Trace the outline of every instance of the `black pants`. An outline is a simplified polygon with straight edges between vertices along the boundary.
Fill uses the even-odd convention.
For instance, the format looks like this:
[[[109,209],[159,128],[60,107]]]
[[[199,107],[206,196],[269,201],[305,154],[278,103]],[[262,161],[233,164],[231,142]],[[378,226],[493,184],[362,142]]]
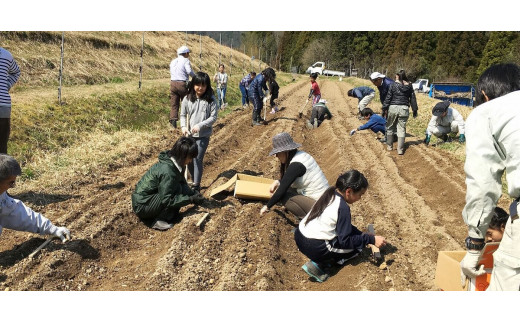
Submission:
[[[7,146],[10,134],[10,118],[0,118],[0,153],[8,154],[7,153]]]

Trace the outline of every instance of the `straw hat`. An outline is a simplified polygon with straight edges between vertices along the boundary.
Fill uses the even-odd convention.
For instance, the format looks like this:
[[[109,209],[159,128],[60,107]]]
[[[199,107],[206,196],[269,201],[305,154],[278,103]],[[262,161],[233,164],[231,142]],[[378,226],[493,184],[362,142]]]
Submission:
[[[277,153],[285,151],[289,151],[297,148],[301,146],[301,144],[294,142],[291,136],[286,132],[282,132],[282,133],[275,135],[272,140],[273,144],[273,148],[269,154],[269,156],[271,156]]]

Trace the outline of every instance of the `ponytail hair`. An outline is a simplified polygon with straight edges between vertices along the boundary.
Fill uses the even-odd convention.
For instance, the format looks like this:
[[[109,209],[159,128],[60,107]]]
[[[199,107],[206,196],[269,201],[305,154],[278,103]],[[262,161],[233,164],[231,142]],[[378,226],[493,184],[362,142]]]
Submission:
[[[364,189],[368,189],[368,182],[364,175],[358,171],[353,169],[346,172],[340,175],[337,180],[335,186],[330,187],[322,194],[318,200],[313,206],[307,219],[305,225],[322,214],[326,207],[333,203],[335,196],[335,191],[337,190],[344,194],[348,188],[351,188],[354,193],[356,193]]]

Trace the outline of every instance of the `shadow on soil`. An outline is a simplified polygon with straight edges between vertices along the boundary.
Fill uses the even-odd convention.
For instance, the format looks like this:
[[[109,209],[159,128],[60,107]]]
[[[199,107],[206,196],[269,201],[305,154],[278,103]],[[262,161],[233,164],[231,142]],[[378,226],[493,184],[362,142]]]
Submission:
[[[79,197],[78,195],[58,194],[36,193],[32,191],[31,191],[13,196],[13,198],[18,199],[25,203],[29,203],[36,206],[45,206],[53,203],[62,202],[70,199]]]

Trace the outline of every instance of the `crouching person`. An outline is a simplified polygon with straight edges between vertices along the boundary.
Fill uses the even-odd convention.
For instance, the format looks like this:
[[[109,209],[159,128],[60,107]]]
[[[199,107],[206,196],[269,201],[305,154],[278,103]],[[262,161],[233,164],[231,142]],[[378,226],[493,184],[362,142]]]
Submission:
[[[305,152],[296,150],[302,145],[293,141],[292,137],[287,132],[283,132],[274,136],[272,140],[273,144],[273,148],[269,155],[276,155],[280,163],[280,180],[275,180],[270,188],[271,197],[266,206],[261,209],[260,214],[262,215],[278,202],[284,203],[285,209],[301,219],[308,213],[316,201],[329,186],[327,179],[319,166],[312,156]]]
[[[319,127],[324,120],[327,119],[331,120],[332,116],[332,115],[326,104],[327,101],[324,99],[320,99],[318,103],[314,104],[312,110],[311,114],[311,118],[307,123],[306,125],[308,129],[311,129]]]
[[[180,208],[189,204],[199,204],[203,202],[204,198],[200,193],[193,190],[189,187],[182,173],[185,168],[198,154],[198,148],[194,138],[182,137],[177,140],[170,151],[164,151],[159,154],[159,161],[150,168],[137,183],[136,188],[132,196],[132,206],[133,210],[142,221],[152,223],[151,228],[159,230],[167,230],[173,226],[173,222],[178,215]]]
[[[383,142],[386,142],[386,121],[383,117],[376,114],[369,108],[366,108],[361,111],[361,115],[367,122],[363,125],[360,126],[356,129],[351,130],[350,133],[351,136],[355,134],[358,131],[368,129],[372,130],[375,133],[382,133],[383,137]]]
[[[0,235],[4,227],[13,230],[37,233],[44,235],[53,235],[60,238],[63,242],[71,238],[69,230],[65,227],[57,227],[48,219],[41,214],[32,210],[19,200],[12,198],[7,194],[7,190],[15,186],[17,176],[21,175],[21,168],[18,162],[11,156],[4,154],[0,154]]]
[[[319,282],[325,281],[328,277],[327,268],[334,264],[342,265],[350,259],[358,255],[367,244],[372,244],[379,248],[386,244],[385,238],[381,236],[374,236],[368,233],[363,233],[352,224],[351,217],[350,205],[358,201],[368,188],[368,182],[364,175],[356,170],[351,170],[340,175],[337,180],[335,186],[329,187],[312,208],[310,212],[302,219],[294,234],[296,244],[299,250],[310,259],[302,268],[308,274]]]
[[[426,131],[426,136],[424,143],[428,146],[432,134],[445,142],[449,141],[449,135],[451,134],[455,135],[459,132],[459,143],[465,143],[465,123],[461,114],[454,108],[449,108],[450,102],[446,101],[443,101],[436,104],[432,110],[432,115]]]

